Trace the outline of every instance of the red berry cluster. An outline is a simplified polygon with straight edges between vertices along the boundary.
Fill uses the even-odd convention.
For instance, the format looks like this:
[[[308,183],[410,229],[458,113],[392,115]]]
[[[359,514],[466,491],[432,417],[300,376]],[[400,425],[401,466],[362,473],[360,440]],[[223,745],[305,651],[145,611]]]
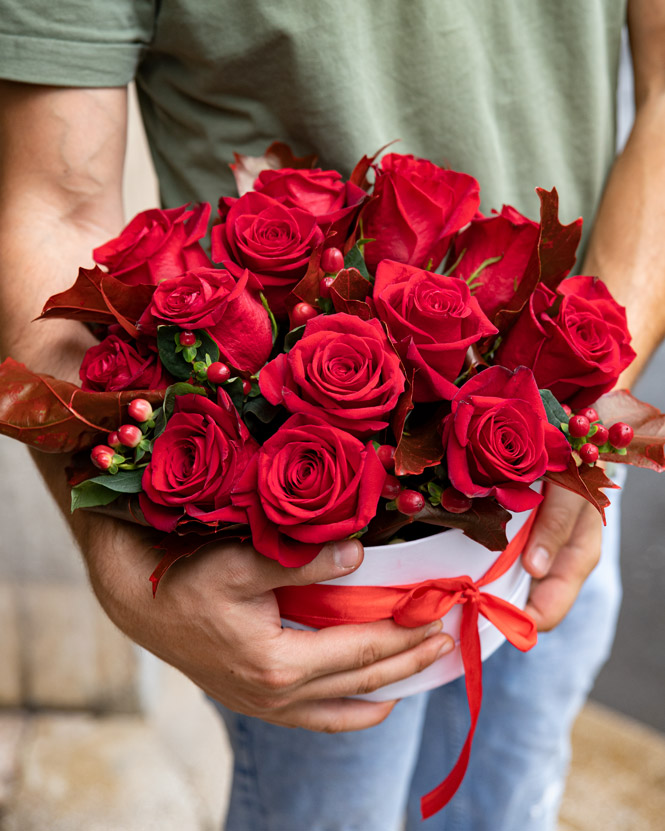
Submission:
[[[628,447],[634,436],[634,432],[630,425],[623,422],[617,422],[608,429],[605,425],[601,423],[597,411],[592,407],[587,407],[570,416],[568,423],[568,433],[573,442],[573,446],[579,454],[582,461],[588,464],[593,464],[598,460],[601,450],[607,452],[618,451]],[[588,439],[583,443],[581,439]]]
[[[134,449],[140,445],[144,435],[142,430],[134,424],[127,423],[121,425],[118,429],[109,433],[108,438],[108,445],[96,445],[91,452],[91,459],[94,465],[100,469],[112,473],[116,473],[119,466],[127,464],[127,459],[122,453],[123,448]],[[150,427],[155,423],[152,421],[153,411],[151,403],[144,398],[136,398],[128,404],[128,415],[136,421]]]

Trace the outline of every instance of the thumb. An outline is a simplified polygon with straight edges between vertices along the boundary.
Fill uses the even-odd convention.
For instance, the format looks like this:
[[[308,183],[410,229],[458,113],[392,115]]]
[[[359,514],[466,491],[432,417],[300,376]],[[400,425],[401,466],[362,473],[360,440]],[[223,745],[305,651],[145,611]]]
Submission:
[[[312,561],[302,566],[294,568],[279,566],[279,573],[274,574],[275,583],[270,588],[291,585],[307,585],[333,579],[352,572],[362,563],[364,555],[363,545],[356,539],[333,542],[326,545]]]
[[[550,570],[558,552],[569,540],[581,510],[587,502],[578,495],[559,487],[548,486],[541,504],[522,559],[524,568],[536,579],[543,578]]]

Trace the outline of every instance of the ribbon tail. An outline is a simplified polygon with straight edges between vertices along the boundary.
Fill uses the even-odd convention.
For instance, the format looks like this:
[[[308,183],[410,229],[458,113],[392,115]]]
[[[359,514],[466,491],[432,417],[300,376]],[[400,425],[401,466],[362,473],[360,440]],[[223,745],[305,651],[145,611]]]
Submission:
[[[453,768],[443,782],[421,798],[421,811],[423,819],[427,819],[442,809],[452,798],[459,788],[467,769],[474,735],[482,702],[482,667],[480,643],[478,629],[478,605],[474,602],[467,602],[463,608],[460,632],[460,645],[465,673],[465,681],[471,721],[468,733],[462,750]]]
[[[537,642],[537,627],[532,618],[525,612],[502,598],[489,594],[481,593],[480,612],[516,647],[524,652],[532,648]]]

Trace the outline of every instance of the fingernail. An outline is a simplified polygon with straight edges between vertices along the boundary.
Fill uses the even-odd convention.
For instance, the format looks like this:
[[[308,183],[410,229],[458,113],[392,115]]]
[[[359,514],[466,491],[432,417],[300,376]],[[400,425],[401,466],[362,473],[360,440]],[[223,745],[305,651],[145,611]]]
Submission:
[[[550,556],[548,550],[542,546],[537,546],[530,554],[529,558],[533,568],[540,573],[544,575],[549,570],[550,560]]]
[[[425,635],[425,639],[426,639],[436,634],[441,631],[442,627],[442,620],[437,620],[430,625],[426,631]]]
[[[358,543],[352,540],[347,540],[334,543],[334,561],[336,566],[341,570],[348,570],[358,565],[360,558],[360,551]]]
[[[452,638],[448,638],[444,643],[438,653],[437,658],[449,653],[454,650],[455,644]]]

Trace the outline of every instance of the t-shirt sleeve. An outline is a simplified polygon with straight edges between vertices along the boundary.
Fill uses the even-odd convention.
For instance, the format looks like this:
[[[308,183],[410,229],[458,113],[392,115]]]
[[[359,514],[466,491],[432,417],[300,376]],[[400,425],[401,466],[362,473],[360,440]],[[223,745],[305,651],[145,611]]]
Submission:
[[[149,46],[153,34],[156,0],[0,0],[0,79],[61,86],[92,87],[124,86],[133,79],[143,51]]]

